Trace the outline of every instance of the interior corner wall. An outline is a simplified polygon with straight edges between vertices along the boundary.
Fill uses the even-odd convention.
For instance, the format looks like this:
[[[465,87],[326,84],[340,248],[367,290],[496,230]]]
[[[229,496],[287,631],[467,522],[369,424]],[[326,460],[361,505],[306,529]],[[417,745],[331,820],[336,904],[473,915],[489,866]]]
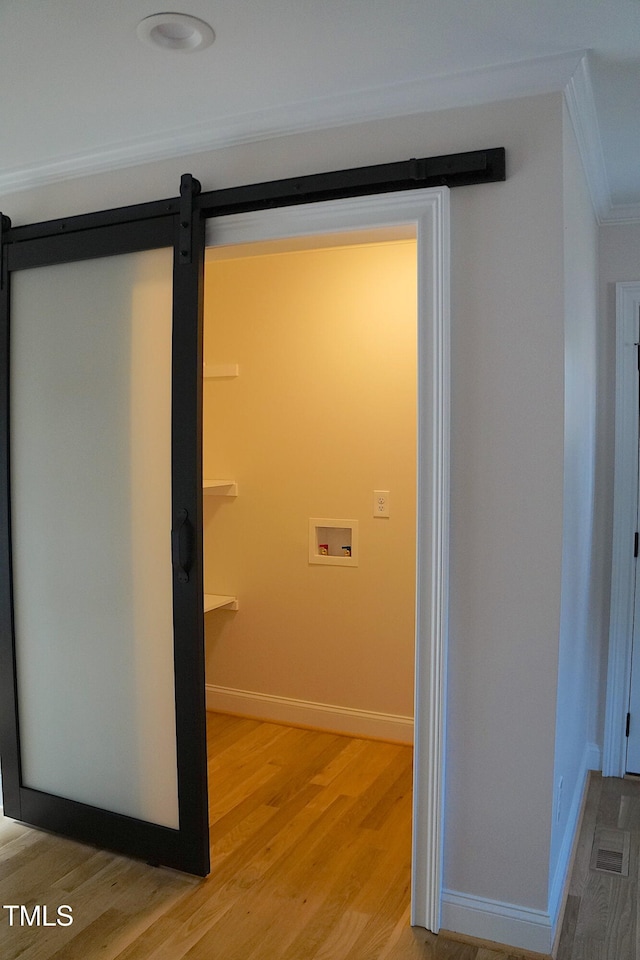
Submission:
[[[524,911],[540,934],[548,935],[548,896],[553,787],[562,547],[564,450],[564,285],[563,281],[562,94],[554,94],[365,123],[252,143],[42,187],[0,198],[0,207],[16,224],[178,194],[179,175],[189,169],[207,189],[410,158],[505,146],[508,178],[502,183],[457,188],[451,192],[452,277],[451,557],[443,923],[451,929],[516,944],[522,926],[507,919]]]
[[[572,124],[565,106],[563,113],[563,154],[564,274],[565,454],[562,591],[558,677],[553,816],[551,825],[550,900],[552,912],[559,908],[585,787],[587,770],[600,766],[597,744],[598,683],[603,637],[598,585],[603,575],[595,545],[597,508],[595,478],[597,446],[596,415],[598,345],[598,229]]]
[[[413,706],[416,515],[416,344],[417,267],[415,239],[257,254],[240,252],[207,261],[205,288],[205,364],[238,363],[240,374],[236,379],[204,379],[204,476],[232,477],[238,484],[238,497],[204,497],[205,592],[239,595],[238,611],[215,610],[206,615],[208,682],[260,714],[267,696],[313,710],[313,725],[322,725],[321,704],[404,719],[401,736],[411,739]],[[359,536],[357,566],[309,562],[309,518],[357,520]],[[390,517],[373,517],[373,490],[390,490]],[[331,709],[326,723],[337,731],[350,714]]]

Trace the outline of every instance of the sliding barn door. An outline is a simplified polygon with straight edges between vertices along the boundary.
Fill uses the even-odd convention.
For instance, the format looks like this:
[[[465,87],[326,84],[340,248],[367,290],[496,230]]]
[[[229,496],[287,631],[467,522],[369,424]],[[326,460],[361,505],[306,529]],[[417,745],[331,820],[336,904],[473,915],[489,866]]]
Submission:
[[[6,230],[2,243],[1,424],[3,438],[0,608],[2,656],[1,748],[5,815],[81,840],[204,876],[209,864],[207,801],[201,521],[201,360],[204,226],[192,203],[198,185],[185,176],[179,200]]]

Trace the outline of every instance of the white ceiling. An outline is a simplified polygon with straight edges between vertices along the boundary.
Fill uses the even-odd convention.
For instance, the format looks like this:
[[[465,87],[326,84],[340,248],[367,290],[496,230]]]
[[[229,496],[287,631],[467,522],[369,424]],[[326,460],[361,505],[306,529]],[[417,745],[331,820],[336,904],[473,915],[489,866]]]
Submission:
[[[591,187],[601,220],[640,218],[640,0],[0,0],[0,192],[6,193],[40,183],[185,152],[318,127],[560,89],[575,73],[573,105],[581,125]],[[215,44],[200,52],[159,51],[139,42],[134,28],[142,18],[166,10],[186,12],[210,22],[216,33]],[[585,51],[589,51],[588,70],[578,66]]]

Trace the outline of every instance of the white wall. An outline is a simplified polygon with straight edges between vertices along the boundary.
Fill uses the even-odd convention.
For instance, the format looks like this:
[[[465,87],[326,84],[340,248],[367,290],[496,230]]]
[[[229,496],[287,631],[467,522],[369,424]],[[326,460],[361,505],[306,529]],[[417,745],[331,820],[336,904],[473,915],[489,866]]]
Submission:
[[[558,635],[560,612],[560,594],[563,456],[563,383],[561,177],[561,99],[554,97],[520,103],[513,113],[503,105],[476,117],[491,130],[497,119],[508,119],[508,129],[500,130],[509,154],[509,180],[502,185],[453,193],[452,543],[449,738],[445,875],[448,888],[494,901],[546,910]],[[444,921],[448,927],[453,910],[446,907]]]
[[[180,173],[189,170],[202,180],[204,189],[406,158],[505,145],[509,173],[507,182],[456,189],[452,193],[452,544],[446,834],[444,925],[488,936],[477,917],[498,915],[504,904],[522,907],[542,929],[547,920],[553,785],[562,552],[564,424],[562,97],[552,95],[384,121],[256,143],[41,188],[0,199],[0,208],[17,223],[177,194]],[[473,901],[479,912],[465,908]]]
[[[596,492],[598,504],[596,531],[596,562],[602,571],[599,581],[603,636],[607,637],[609,628],[609,616],[613,513],[615,407],[616,293],[616,282],[640,281],[640,221],[635,223],[602,225],[599,230],[599,304],[600,320],[598,349],[600,358],[598,373],[598,405],[597,412],[599,453],[596,477]],[[601,743],[606,695],[607,665],[608,649],[606,643],[603,649],[598,696],[598,738]]]
[[[565,359],[565,455],[562,587],[556,737],[550,888],[552,908],[559,905],[588,768],[598,766],[599,754],[595,746],[597,705],[597,670],[603,638],[596,594],[596,574],[594,548],[596,435],[597,323],[598,319],[597,226],[571,122],[565,108],[563,125],[564,203]]]
[[[603,425],[599,431],[603,444],[602,467],[598,477],[598,488],[602,490],[603,512],[608,522],[604,532],[604,549],[610,554],[613,505],[614,424],[615,420],[615,339],[616,317],[616,282],[640,281],[640,222],[624,224],[603,224],[599,230],[599,298],[601,322],[600,339],[600,350],[602,361],[599,369],[598,402],[599,423]],[[607,603],[609,584],[607,580]]]

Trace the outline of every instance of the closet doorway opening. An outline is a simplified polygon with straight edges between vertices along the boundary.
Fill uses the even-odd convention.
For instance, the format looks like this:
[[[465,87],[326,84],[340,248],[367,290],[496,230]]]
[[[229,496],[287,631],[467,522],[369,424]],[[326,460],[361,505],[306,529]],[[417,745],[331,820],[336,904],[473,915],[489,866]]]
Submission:
[[[205,595],[233,597],[233,602],[206,614],[208,709],[350,734],[410,743],[412,739],[415,642],[417,297],[416,239],[405,229],[209,248],[205,272],[205,313],[203,425]]]
[[[270,865],[270,888],[288,889],[289,839],[301,833],[296,861],[313,860],[315,846],[324,845],[325,879],[311,874],[303,892],[311,896],[360,872],[362,910],[395,882],[405,893],[399,916],[407,909],[411,846],[411,765],[415,648],[417,417],[417,240],[412,226],[208,248],[205,269],[203,418],[203,520],[205,597],[234,598],[205,614],[209,731],[212,864],[218,863],[217,842],[224,850],[236,808],[273,807],[270,817],[255,830],[280,856],[259,855]],[[225,713],[307,730],[226,722]],[[273,825],[287,808],[291,812],[286,843]],[[347,859],[334,838],[345,834],[344,820],[352,818]],[[360,737],[395,743],[362,744]],[[362,830],[354,811],[370,826]]]
[[[413,561],[414,565],[415,631],[414,751],[411,872],[411,922],[437,932],[439,928],[442,879],[442,824],[444,801],[444,754],[445,668],[447,652],[449,473],[449,196],[446,187],[285,207],[212,218],[207,225],[207,247],[228,248],[251,244],[254,257],[266,254],[276,259],[286,251],[303,253],[310,246],[319,254],[332,248],[361,248],[414,241],[417,281],[412,290],[414,306],[417,300],[417,396],[413,411],[418,416],[413,436],[417,470],[416,493],[410,507],[415,511]],[[410,504],[399,502],[388,483],[390,518],[373,518],[373,487],[370,480],[364,517],[369,527],[359,539],[358,566],[309,564],[311,520],[326,520],[328,528],[340,520],[339,529],[348,530],[359,517],[315,514],[309,502],[304,509],[304,533],[296,532],[298,551],[305,541],[304,576],[329,583],[317,575],[357,575],[371,558],[369,534],[380,523],[378,538]],[[209,461],[205,450],[205,470],[223,483],[216,494],[206,494],[214,503],[206,508],[223,527],[244,499],[242,478],[233,474],[234,462]],[[231,579],[216,581],[208,578],[216,571],[205,562],[205,590],[227,606],[206,614],[207,623],[223,618],[239,621],[245,607],[242,592]],[[245,375],[238,357],[208,354],[204,391],[241,387]],[[275,719],[265,711],[276,697],[276,706],[302,709],[309,724],[309,706],[339,706],[342,720],[350,710],[343,697],[332,705],[326,694],[304,694],[308,701],[289,693],[290,685],[262,698],[260,716]],[[406,740],[407,717],[390,704],[387,690],[387,704],[376,711],[352,707],[350,713],[391,723],[393,730],[383,734],[387,739]],[[213,707],[212,696],[231,695],[238,714],[238,687],[211,676],[212,662],[208,660],[208,704]],[[349,477],[361,453],[355,432],[341,478]],[[317,394],[321,383],[309,384],[296,368],[284,373]],[[231,251],[219,257],[210,251],[213,262],[239,262]],[[369,650],[357,669],[364,674],[371,669]],[[349,391],[350,376],[343,374],[339,392]],[[207,299],[215,301],[215,288],[205,282]],[[322,723],[310,724],[338,730],[336,723],[326,724],[326,709]],[[231,703],[218,701],[215,708],[232,711]],[[268,561],[276,546],[265,538]],[[277,591],[287,597],[287,583],[278,583]],[[322,644],[335,644],[335,638],[321,637]],[[325,541],[325,534],[315,540],[315,550]],[[325,408],[315,418],[326,420]],[[296,336],[299,340],[305,326],[299,326]],[[269,656],[268,648],[260,653],[263,660]],[[209,635],[209,652],[216,640]],[[221,550],[215,562],[224,563]],[[265,447],[264,436],[256,444]],[[313,290],[305,298],[313,300]]]

